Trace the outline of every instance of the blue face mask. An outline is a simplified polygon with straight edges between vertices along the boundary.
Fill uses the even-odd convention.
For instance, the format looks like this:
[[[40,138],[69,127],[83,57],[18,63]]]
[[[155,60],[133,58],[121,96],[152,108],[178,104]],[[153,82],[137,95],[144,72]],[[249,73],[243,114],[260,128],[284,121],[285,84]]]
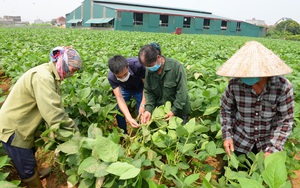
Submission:
[[[241,78],[242,81],[247,85],[251,86],[258,82],[260,79],[261,78],[254,77],[252,78]]]
[[[150,70],[148,71],[154,72],[158,70],[161,66],[161,61],[160,64],[155,64],[155,65],[151,67],[146,67]]]

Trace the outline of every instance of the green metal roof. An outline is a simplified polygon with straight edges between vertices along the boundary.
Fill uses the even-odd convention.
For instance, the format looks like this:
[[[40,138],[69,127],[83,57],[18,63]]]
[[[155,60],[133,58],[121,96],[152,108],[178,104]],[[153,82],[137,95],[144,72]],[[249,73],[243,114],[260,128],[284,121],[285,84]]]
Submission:
[[[201,11],[197,10],[180,9],[178,8],[164,7],[152,6],[148,5],[136,4],[124,3],[120,2],[102,1],[94,1],[95,4],[97,4],[113,9],[120,11],[132,12],[147,13],[160,14],[173,15],[189,17],[196,17],[212,19],[228,20],[232,20],[236,21],[236,20],[214,15],[210,12]]]
[[[107,23],[113,19],[115,18],[92,18],[94,19],[90,19],[84,23]]]
[[[77,23],[82,21],[82,19],[72,19],[68,21],[66,22],[68,23]]]

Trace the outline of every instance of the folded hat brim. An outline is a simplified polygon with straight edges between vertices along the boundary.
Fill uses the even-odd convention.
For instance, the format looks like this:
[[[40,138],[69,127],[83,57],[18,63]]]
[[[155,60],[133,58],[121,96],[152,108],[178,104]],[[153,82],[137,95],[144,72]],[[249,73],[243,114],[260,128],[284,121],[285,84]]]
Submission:
[[[288,74],[292,72],[292,69],[287,65],[274,53],[263,45],[258,42],[254,41],[247,42],[230,58],[217,70],[216,74],[221,76],[236,77],[268,77]]]

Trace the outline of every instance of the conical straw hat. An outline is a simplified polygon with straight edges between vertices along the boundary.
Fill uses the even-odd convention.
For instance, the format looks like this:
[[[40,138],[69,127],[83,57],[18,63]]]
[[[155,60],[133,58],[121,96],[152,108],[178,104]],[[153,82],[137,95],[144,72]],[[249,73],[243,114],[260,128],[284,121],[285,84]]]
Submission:
[[[246,42],[244,46],[243,46],[230,58],[219,68],[216,74],[221,76],[236,77],[268,77],[272,76],[288,74],[292,72],[292,69],[288,66],[276,55],[270,50],[258,42],[254,41],[249,41],[251,42]]]

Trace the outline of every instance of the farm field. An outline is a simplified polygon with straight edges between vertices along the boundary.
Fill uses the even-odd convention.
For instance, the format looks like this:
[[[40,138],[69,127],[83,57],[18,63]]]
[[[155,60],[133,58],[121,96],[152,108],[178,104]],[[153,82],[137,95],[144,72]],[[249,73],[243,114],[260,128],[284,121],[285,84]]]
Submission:
[[[63,98],[63,104],[70,117],[74,119],[81,131],[80,135],[75,135],[58,127],[49,127],[43,122],[40,127],[41,138],[36,141],[39,153],[37,157],[40,165],[47,163],[55,167],[56,178],[60,181],[50,182],[51,175],[43,181],[48,186],[67,187],[66,182],[75,187],[149,187],[153,188],[180,187],[298,187],[300,183],[299,174],[300,164],[298,160],[300,131],[299,108],[300,64],[300,42],[243,37],[208,35],[179,35],[156,33],[148,33],[113,31],[36,28],[0,28],[0,39],[1,95],[0,102],[5,101],[5,96],[9,93],[8,88],[27,70],[32,67],[49,61],[49,51],[56,46],[71,46],[79,52],[84,64],[83,70],[62,82],[61,91]],[[261,43],[278,55],[293,69],[292,73],[285,76],[293,83],[295,99],[295,119],[293,131],[286,144],[285,151],[276,153],[265,159],[262,154],[252,155],[247,160],[244,156],[234,157],[228,160],[223,148],[221,136],[221,127],[219,119],[220,97],[226,86],[229,78],[216,76],[216,70],[246,42],[251,40],[255,40]],[[173,118],[168,122],[163,121],[164,113],[171,107],[167,104],[154,110],[152,122],[137,129],[130,129],[130,135],[123,135],[115,124],[116,104],[112,91],[106,77],[108,72],[107,61],[112,56],[118,54],[128,57],[137,56],[140,47],[151,42],[158,42],[161,46],[163,55],[181,61],[186,68],[191,108],[190,121],[184,126],[180,125],[181,119]],[[5,181],[6,176],[14,180],[14,170],[9,175],[3,169],[0,173],[0,185],[18,185],[19,181]],[[1,149],[0,167],[7,170],[9,161]],[[224,175],[220,174],[220,165],[225,160],[229,161]],[[238,166],[245,166],[249,171],[239,171]],[[60,155],[54,156],[54,150]],[[129,105],[134,106],[134,100]]]

